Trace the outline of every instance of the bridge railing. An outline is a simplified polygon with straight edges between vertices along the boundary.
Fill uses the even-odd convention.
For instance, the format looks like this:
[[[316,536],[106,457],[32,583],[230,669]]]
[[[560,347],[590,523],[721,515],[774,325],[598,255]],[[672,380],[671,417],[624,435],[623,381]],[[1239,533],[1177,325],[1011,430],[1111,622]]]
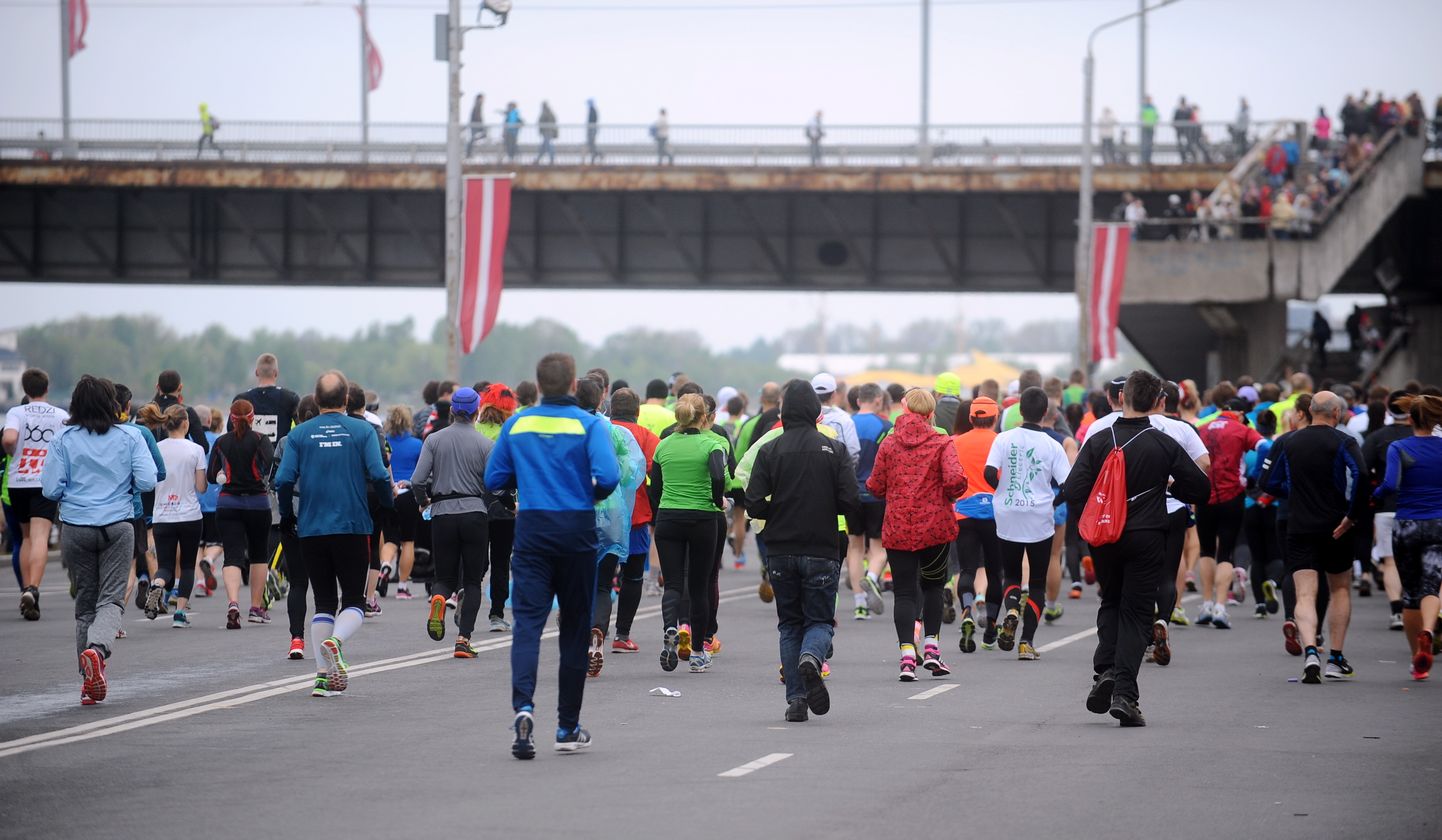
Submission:
[[[194,120],[71,120],[71,143],[61,140],[62,126],[58,119],[0,118],[0,159],[67,159],[129,161],[177,161],[200,158],[243,162],[318,163],[440,164],[445,158],[445,125],[437,123],[372,123],[364,142],[359,123],[223,121],[213,136],[218,151],[199,147],[200,127]],[[1079,165],[1083,128],[1078,124],[997,125],[933,125],[924,145],[917,126],[826,125],[815,162],[804,125],[671,125],[666,146],[667,162],[685,166],[915,166],[966,167]],[[566,165],[657,166],[662,151],[649,125],[601,124],[595,131],[593,157],[588,126],[567,124],[556,126],[554,163]],[[461,127],[468,163],[528,166],[551,159],[540,156],[542,139],[535,124],[522,125],[510,144],[504,127],[491,122],[479,130],[469,124]],[[1096,161],[1103,165],[1139,165],[1142,158],[1140,125],[1118,125],[1109,153],[1104,151],[1102,131],[1094,137]],[[1223,122],[1201,124],[1207,159],[1218,164],[1233,160],[1247,149]],[[1164,124],[1154,131],[1151,165],[1182,164],[1176,129]],[[1254,121],[1250,137],[1265,135],[1273,124]]]

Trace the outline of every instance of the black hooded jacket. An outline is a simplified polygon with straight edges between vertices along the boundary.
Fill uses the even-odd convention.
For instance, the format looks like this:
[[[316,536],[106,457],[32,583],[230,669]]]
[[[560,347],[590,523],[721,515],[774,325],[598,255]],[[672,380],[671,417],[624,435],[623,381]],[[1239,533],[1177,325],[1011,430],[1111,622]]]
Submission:
[[[838,539],[838,517],[859,512],[858,490],[852,463],[844,445],[815,429],[821,406],[809,382],[795,381],[784,392],[781,415],[784,434],[762,446],[756,458],[746,492],[746,509],[751,516],[766,521],[765,538],[768,555],[776,556],[807,556],[839,560]]]

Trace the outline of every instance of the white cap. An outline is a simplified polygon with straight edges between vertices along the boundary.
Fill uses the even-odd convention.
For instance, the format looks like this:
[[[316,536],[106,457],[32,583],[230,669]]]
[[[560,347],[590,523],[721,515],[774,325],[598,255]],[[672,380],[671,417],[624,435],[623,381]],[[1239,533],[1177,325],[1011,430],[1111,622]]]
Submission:
[[[1008,383],[1007,390],[1008,395],[1015,395],[1019,393],[1020,389],[1019,379],[1013,379]]]
[[[811,382],[814,392],[820,395],[825,395],[835,393],[837,385],[835,377],[829,373],[823,372],[813,377]]]
[[[739,395],[737,389],[731,386],[724,386],[718,390],[716,397],[716,401],[719,408],[724,410],[731,399]]]

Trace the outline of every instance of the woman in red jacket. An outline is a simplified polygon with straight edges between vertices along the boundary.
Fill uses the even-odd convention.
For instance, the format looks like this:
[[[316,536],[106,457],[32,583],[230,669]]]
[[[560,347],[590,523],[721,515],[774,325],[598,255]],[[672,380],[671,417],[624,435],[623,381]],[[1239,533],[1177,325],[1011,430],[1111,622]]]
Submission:
[[[931,428],[936,401],[929,392],[914,388],[904,396],[905,411],[897,420],[892,432],[881,444],[866,488],[875,496],[886,501],[881,538],[892,572],[895,597],[894,620],[901,652],[899,679],[904,682],[914,681],[917,662],[914,631],[917,612],[917,595],[920,590],[925,637],[922,665],[938,678],[950,674],[939,655],[939,636],[950,545],[958,533],[952,504],[966,490],[967,480],[950,439]]]

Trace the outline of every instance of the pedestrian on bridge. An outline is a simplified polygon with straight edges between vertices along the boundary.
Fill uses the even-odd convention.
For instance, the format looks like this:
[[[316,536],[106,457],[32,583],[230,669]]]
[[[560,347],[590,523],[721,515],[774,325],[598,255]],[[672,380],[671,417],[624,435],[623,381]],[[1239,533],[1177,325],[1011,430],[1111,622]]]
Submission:
[[[538,125],[541,142],[534,163],[539,164],[544,156],[550,164],[555,164],[555,141],[558,135],[557,119],[548,102],[543,100]]]
[[[669,164],[674,166],[674,157],[669,146],[669,122],[666,109],[661,108],[657,118],[650,128],[650,135],[656,144],[658,157],[657,165]]]
[[[523,122],[517,104],[513,101],[508,103],[504,113],[503,140],[507,162],[513,162],[518,152],[518,138]]]
[[[470,135],[464,156],[469,157],[477,144],[483,142],[489,135],[484,124],[484,94],[476,94],[469,120],[469,127]]]
[[[822,124],[822,111],[818,110],[812,120],[807,124],[805,133],[810,145],[810,160],[812,166],[819,166],[822,160],[821,141],[825,134]]]
[[[1110,107],[1104,107],[1098,122],[1101,150],[1102,164],[1117,164],[1116,143],[1117,119]]]
[[[586,145],[586,160],[588,164],[598,163],[603,157],[597,148],[597,138],[599,130],[599,115],[594,99],[587,99]]]
[[[199,159],[206,145],[215,151],[219,157],[223,158],[223,153],[215,143],[214,134],[220,125],[220,121],[210,112],[207,103],[202,102],[199,106],[200,119],[202,132],[197,144],[197,159]]]
[[[1140,147],[1140,164],[1148,167],[1151,163],[1155,130],[1159,120],[1159,113],[1150,96],[1146,96],[1140,115],[1141,126]]]

